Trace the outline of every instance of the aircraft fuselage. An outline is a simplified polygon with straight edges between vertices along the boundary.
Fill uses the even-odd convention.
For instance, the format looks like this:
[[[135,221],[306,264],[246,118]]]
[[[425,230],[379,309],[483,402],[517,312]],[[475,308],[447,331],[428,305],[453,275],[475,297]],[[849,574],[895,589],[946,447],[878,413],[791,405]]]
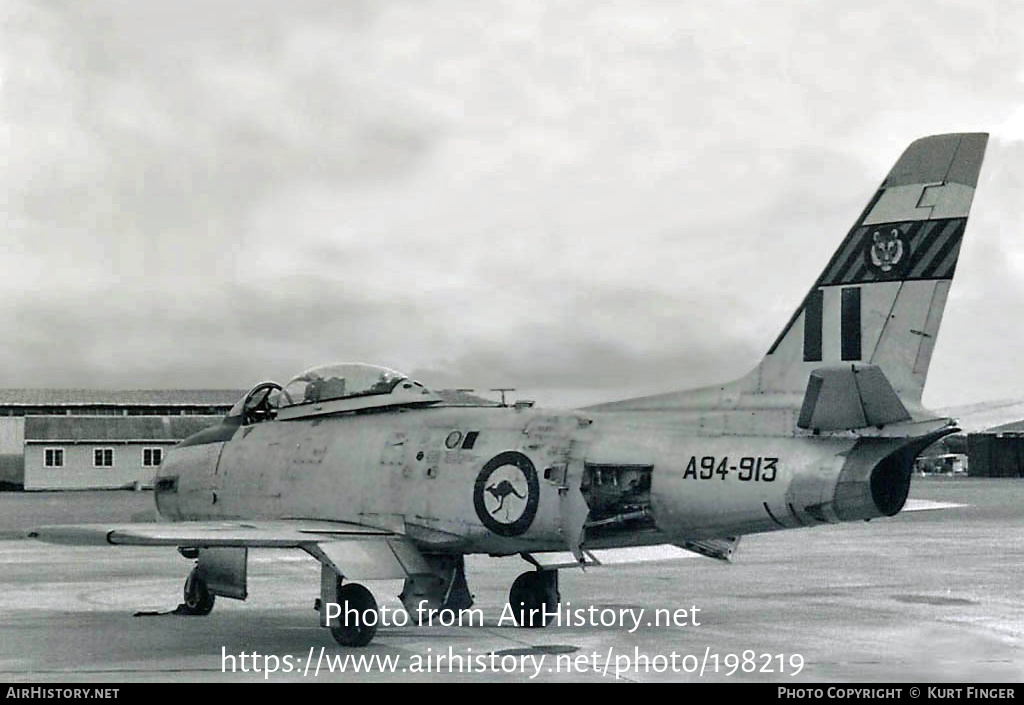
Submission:
[[[881,462],[907,441],[850,437],[706,435],[676,414],[551,412],[511,408],[428,407],[239,425],[227,421],[170,451],[156,481],[157,510],[168,520],[307,518],[351,522],[401,532],[429,552],[509,554],[523,552],[652,544],[731,536],[893,514],[901,507],[909,481],[909,462]]]

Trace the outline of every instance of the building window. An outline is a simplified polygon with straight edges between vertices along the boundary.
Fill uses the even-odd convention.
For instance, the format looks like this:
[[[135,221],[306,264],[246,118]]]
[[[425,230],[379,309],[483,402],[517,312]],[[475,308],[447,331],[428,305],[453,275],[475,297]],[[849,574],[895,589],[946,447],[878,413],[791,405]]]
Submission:
[[[64,467],[64,448],[46,448],[44,451],[44,466],[48,468],[60,468]]]
[[[94,448],[94,467],[114,467],[114,453],[113,448]]]
[[[143,467],[155,467],[160,465],[162,461],[162,448],[156,447],[152,448],[143,448]]]

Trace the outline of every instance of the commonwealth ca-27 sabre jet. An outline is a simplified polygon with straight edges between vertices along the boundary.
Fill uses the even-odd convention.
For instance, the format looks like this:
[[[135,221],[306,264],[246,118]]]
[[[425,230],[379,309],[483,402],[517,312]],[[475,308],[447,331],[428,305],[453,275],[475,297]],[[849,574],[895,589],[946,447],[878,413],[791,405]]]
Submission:
[[[472,605],[464,568],[465,554],[520,555],[534,566],[514,580],[508,598],[521,626],[543,626],[545,612],[557,612],[559,568],[600,562],[601,550],[671,544],[714,558],[728,559],[742,535],[896,515],[906,505],[914,459],[922,449],[956,430],[954,422],[923,409],[921,397],[986,147],[986,134],[946,134],[917,139],[900,157],[760,363],[747,375],[730,383],[558,412],[517,405],[457,406],[394,370],[359,364],[314,367],[283,386],[267,381],[249,391],[218,425],[185,439],[169,452],[155,479],[154,493],[161,524],[45,526],[28,532],[32,538],[65,544],[171,546],[194,561],[179,611],[205,615],[218,597],[246,599],[248,548],[301,548],[322,564],[318,606],[321,622],[343,646],[365,646],[377,631],[372,619],[341,619],[329,607],[377,612],[375,597],[358,580],[405,579],[401,599],[408,613]]]

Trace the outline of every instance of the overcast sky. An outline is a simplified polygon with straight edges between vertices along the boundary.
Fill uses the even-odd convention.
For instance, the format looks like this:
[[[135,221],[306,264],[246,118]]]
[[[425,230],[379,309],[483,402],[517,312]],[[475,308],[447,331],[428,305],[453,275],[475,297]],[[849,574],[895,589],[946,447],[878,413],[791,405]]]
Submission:
[[[285,379],[314,363],[347,360],[374,362],[407,371],[431,387],[517,387],[546,402],[579,403],[727,381],[757,364],[902,149],[920,135],[952,131],[991,131],[992,137],[924,399],[934,407],[1024,394],[1024,13],[1020,1],[861,2],[840,13],[826,2],[424,2],[0,1],[0,133],[3,224],[0,323],[0,387],[246,387],[259,379]]]

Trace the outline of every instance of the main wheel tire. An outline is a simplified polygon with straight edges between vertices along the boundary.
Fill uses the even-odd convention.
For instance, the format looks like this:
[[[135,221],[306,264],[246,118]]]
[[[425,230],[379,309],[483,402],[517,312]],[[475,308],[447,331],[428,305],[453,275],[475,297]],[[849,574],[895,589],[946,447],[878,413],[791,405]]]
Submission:
[[[204,580],[197,574],[197,569],[193,569],[186,581],[183,591],[183,601],[179,609],[180,614],[199,616],[205,616],[211,612],[215,603],[215,597],[210,591]]]
[[[539,571],[529,571],[518,576],[511,587],[509,595],[509,603],[513,611],[513,616],[518,626],[523,627],[536,628],[545,627],[557,607],[558,598],[557,593],[551,595]],[[544,610],[546,606],[546,616]]]
[[[375,599],[369,590],[360,584],[354,583],[343,584],[338,587],[338,599],[341,609],[341,615],[338,619],[340,623],[330,628],[332,636],[339,645],[349,647],[361,647],[370,643],[377,630],[378,620],[374,619],[373,624],[366,624],[362,616],[369,612],[378,613],[378,606]],[[351,624],[344,624],[349,609],[355,610],[360,617]]]

